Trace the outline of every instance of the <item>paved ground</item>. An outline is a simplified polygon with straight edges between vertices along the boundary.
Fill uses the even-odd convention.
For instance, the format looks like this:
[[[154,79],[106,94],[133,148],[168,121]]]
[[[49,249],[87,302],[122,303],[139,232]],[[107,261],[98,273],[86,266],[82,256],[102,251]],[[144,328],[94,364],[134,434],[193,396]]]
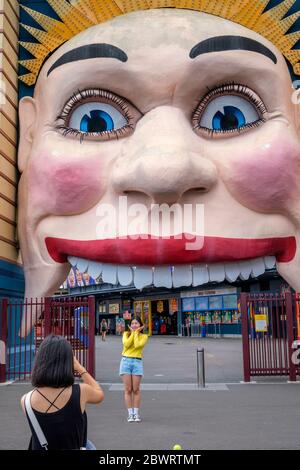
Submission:
[[[151,383],[155,382],[164,383],[195,383],[197,379],[196,358],[197,347],[204,347],[205,351],[206,382],[238,382],[243,380],[242,355],[242,339],[228,338],[223,339],[175,337],[170,336],[160,337],[150,337],[144,352],[144,368],[145,374],[144,383]],[[104,343],[98,336],[96,340],[96,377],[104,383],[119,382],[118,372],[122,348],[121,337],[109,336]]]
[[[299,431],[300,415],[300,383],[269,385],[255,384],[247,385],[243,384],[229,385],[228,390],[212,391],[143,391],[143,423],[126,423],[123,405],[123,394],[118,391],[111,391],[105,386],[105,401],[100,405],[90,406],[88,410],[89,424],[89,437],[96,445],[99,450],[124,449],[141,449],[145,450],[164,449],[171,449],[175,443],[180,443],[184,449],[300,449]],[[19,407],[19,397],[30,389],[27,385],[12,385],[0,388],[0,414],[1,418],[0,441],[0,449],[26,449],[29,441],[29,433],[28,426]]]
[[[122,449],[141,449],[145,450],[164,449],[171,449],[175,443],[180,443],[184,449],[300,449],[300,382],[289,384],[285,379],[272,379],[264,383],[240,384],[241,375],[240,340],[191,340],[167,337],[162,339],[154,338],[150,341],[145,352],[145,364],[146,374],[142,402],[142,413],[143,421],[139,423],[127,423],[123,402],[123,397],[117,373],[120,350],[119,338],[111,338],[104,343],[97,341],[98,370],[97,375],[104,383],[105,399],[102,405],[88,406],[89,423],[89,438],[93,440],[99,450]],[[0,387],[0,449],[26,449],[29,441],[29,432],[27,423],[19,406],[19,398],[31,388],[27,384],[13,384]],[[206,390],[196,390],[194,385],[195,379],[195,350],[200,341],[207,351],[207,379],[208,385]]]

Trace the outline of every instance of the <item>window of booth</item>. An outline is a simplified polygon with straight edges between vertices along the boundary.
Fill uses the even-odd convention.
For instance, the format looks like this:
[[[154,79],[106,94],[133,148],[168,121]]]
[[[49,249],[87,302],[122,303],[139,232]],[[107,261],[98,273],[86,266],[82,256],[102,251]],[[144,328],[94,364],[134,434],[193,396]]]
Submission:
[[[184,331],[194,325],[205,324],[233,324],[240,323],[240,314],[238,306],[238,298],[237,294],[224,294],[220,295],[214,295],[182,298],[183,326],[183,331]]]

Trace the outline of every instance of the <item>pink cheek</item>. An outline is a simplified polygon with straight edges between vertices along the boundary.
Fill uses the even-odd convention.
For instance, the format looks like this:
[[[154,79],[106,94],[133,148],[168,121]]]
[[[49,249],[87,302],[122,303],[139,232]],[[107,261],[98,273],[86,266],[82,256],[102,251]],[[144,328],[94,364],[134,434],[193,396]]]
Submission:
[[[35,163],[32,169],[30,177],[33,201],[38,202],[39,208],[43,208],[47,212],[58,215],[69,214],[74,214],[86,211],[97,203],[104,191],[104,183],[105,175],[103,168],[99,168],[99,163],[96,167],[95,160],[92,162],[79,163],[71,160],[63,163],[45,157],[43,160],[43,165]]]
[[[275,212],[287,208],[297,189],[297,182],[299,173],[300,159],[300,149],[288,144],[277,143],[254,151],[246,151],[240,154],[235,154],[226,165],[223,166],[222,171],[225,183],[238,201],[250,208],[256,210]]]

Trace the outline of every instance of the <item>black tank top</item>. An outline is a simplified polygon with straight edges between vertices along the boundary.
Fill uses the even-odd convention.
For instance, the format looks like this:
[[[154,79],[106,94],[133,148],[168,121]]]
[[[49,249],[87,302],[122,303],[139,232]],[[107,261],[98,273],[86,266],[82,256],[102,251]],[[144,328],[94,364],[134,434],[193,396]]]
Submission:
[[[72,387],[71,397],[64,407],[55,412],[47,413],[40,412],[33,410],[35,415],[48,442],[48,450],[76,450],[86,446],[87,438],[87,417],[86,412],[82,413],[80,403],[80,385],[75,383]],[[43,450],[29,419],[27,418],[31,429],[32,435],[29,447],[30,450]]]

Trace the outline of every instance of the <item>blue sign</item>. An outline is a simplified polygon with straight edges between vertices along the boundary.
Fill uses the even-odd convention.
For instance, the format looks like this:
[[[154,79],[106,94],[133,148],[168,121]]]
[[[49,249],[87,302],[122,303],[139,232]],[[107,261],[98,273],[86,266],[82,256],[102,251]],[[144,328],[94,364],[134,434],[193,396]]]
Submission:
[[[195,310],[198,311],[208,310],[208,297],[204,297],[203,295],[203,297],[199,297],[195,298]]]
[[[195,309],[195,301],[194,297],[190,297],[186,298],[183,298],[182,301],[182,311],[185,312],[190,311],[194,311]]]

